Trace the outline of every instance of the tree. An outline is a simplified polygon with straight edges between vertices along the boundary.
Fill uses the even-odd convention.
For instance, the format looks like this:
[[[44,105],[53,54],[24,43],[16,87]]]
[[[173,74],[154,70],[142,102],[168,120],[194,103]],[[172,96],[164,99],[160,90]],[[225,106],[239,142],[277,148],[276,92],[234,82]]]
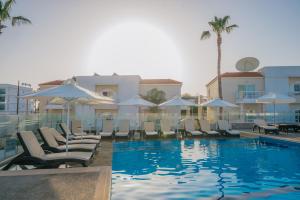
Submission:
[[[215,16],[213,20],[209,22],[208,23],[212,30],[210,31],[203,31],[202,35],[201,36],[201,40],[207,39],[210,38],[211,34],[211,32],[214,32],[216,34],[217,40],[218,58],[217,59],[217,71],[218,89],[218,95],[220,99],[223,99],[222,93],[221,74],[221,53],[222,37],[222,33],[231,33],[234,29],[238,27],[238,25],[234,24],[233,25],[229,25],[230,16],[226,16],[222,18],[219,18]]]
[[[24,24],[31,24],[31,21],[28,19],[22,16],[11,16],[10,14],[12,7],[15,2],[15,0],[7,0],[4,2],[1,0],[0,1],[0,34],[2,33],[4,28],[7,28],[7,25],[4,24],[8,21],[12,23],[11,24],[12,26]]]
[[[166,102],[166,95],[164,91],[160,90],[156,89],[158,88],[152,88],[154,89],[149,90],[145,96],[143,96],[144,99],[156,104],[159,104],[164,102],[165,100]],[[156,107],[152,108],[149,109],[153,112],[157,112],[158,110],[158,108]]]

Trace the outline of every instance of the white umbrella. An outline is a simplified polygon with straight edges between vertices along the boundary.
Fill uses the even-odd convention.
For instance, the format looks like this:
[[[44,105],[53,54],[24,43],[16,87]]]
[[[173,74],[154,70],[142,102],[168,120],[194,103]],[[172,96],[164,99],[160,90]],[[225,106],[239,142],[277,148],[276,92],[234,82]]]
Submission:
[[[113,103],[113,100],[107,97],[100,96],[93,92],[77,85],[75,81],[71,80],[67,80],[64,84],[59,86],[43,90],[30,94],[22,96],[22,98],[29,98],[36,99],[46,97],[53,97],[58,101],[59,99],[65,101],[67,105],[67,125],[69,128],[70,120],[70,104],[74,102],[78,102],[97,101],[100,103],[109,104]],[[68,134],[66,134],[66,151],[68,151]]]
[[[138,107],[139,112],[140,114],[140,107],[152,107],[157,106],[157,105],[142,98],[138,95],[137,95],[133,97],[117,104],[120,106],[134,106]],[[138,121],[138,127],[140,124]],[[139,121],[139,119],[137,120]]]
[[[276,105],[277,104],[288,104],[296,102],[296,99],[293,97],[288,96],[283,94],[278,94],[271,92],[269,93],[258,98],[257,98],[256,102],[259,103],[269,104],[273,104],[273,105],[274,125],[276,121],[275,117]]]
[[[163,107],[161,108],[168,107],[174,107],[178,108],[187,107],[198,106],[198,104],[196,104],[190,101],[182,99],[180,96],[176,96],[172,98],[160,104],[159,103],[159,107]],[[181,119],[177,119],[176,119],[177,120],[178,120],[177,125],[177,130],[180,122],[179,120]],[[181,116],[179,117],[181,118]]]
[[[217,98],[215,99],[213,99],[208,101],[201,104],[200,106],[210,107],[221,108],[234,108],[239,106],[236,105],[221,99]]]
[[[152,107],[157,106],[157,105],[142,98],[138,95],[135,96],[129,99],[122,102],[118,103],[118,105],[125,106],[131,106]]]
[[[159,103],[159,107],[173,107],[171,106],[177,107],[192,106],[198,106],[198,105],[190,101],[182,99],[181,97],[177,96],[176,96],[171,99],[160,104]]]
[[[236,105],[221,99],[217,98],[210,100],[201,104],[200,106],[208,107],[217,108],[235,108],[239,106]],[[229,112],[228,114],[228,121],[229,119]]]

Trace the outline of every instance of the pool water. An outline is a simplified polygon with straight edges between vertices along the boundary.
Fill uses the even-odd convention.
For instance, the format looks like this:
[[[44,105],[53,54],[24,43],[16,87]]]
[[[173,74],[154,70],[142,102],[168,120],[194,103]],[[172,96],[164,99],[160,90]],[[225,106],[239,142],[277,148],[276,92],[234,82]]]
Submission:
[[[150,199],[182,199],[186,200],[191,199],[274,199],[282,200],[295,199],[300,199],[300,145],[280,144],[275,141],[266,141],[262,139],[248,139],[206,139],[184,140],[158,140],[119,142],[114,143],[113,147],[112,180],[112,200],[120,199],[125,200],[141,199],[145,200]]]

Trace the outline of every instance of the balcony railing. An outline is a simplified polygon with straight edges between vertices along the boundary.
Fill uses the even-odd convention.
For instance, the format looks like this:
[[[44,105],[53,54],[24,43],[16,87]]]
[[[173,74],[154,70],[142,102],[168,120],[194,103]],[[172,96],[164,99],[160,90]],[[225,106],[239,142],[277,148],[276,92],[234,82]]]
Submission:
[[[240,91],[236,93],[236,99],[237,101],[250,100],[255,100],[260,97],[264,95],[264,91]]]

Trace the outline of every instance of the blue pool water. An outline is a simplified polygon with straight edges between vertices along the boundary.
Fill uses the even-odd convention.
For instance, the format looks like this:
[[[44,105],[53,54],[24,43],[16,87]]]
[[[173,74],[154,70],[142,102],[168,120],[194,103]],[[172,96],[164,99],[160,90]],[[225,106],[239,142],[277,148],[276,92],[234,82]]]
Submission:
[[[112,200],[123,199],[129,200],[138,199],[160,199],[236,199],[276,199],[281,200],[296,199],[300,199],[300,146],[283,143],[280,144],[275,141],[267,141],[260,139],[196,139],[194,140],[163,140],[120,142],[114,143],[113,157]]]

